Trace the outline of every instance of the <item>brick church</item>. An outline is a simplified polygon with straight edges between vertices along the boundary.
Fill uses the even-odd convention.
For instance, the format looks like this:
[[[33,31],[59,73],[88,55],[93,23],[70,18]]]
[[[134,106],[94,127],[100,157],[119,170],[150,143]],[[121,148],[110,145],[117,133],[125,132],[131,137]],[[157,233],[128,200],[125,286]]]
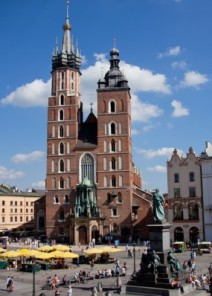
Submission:
[[[93,113],[92,107],[86,119],[83,118],[83,99],[80,94],[81,58],[77,45],[72,44],[71,29],[69,18],[69,1],[67,1],[67,12],[61,49],[56,46],[52,59],[52,79],[51,94],[48,100],[47,151],[46,193],[36,210],[36,226],[38,233],[44,230],[47,237],[63,242],[87,244],[93,239],[100,241],[113,241],[118,239],[122,242],[148,238],[147,224],[151,221],[152,212],[151,208],[152,202],[150,194],[142,190],[142,183],[140,173],[132,160],[131,121],[131,98],[129,85],[126,78],[119,68],[119,50],[113,47],[110,52],[110,67],[103,77],[97,83],[97,115]]]

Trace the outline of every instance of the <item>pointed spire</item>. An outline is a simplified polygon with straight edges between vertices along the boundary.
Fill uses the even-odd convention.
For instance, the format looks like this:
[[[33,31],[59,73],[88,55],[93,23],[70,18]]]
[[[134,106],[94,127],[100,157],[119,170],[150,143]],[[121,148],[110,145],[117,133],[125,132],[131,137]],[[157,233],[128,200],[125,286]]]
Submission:
[[[62,48],[62,53],[68,53],[68,55],[71,51],[71,36],[70,32],[71,30],[71,26],[69,22],[69,0],[65,0],[67,1],[67,7],[66,18],[66,22],[63,27],[64,33]]]

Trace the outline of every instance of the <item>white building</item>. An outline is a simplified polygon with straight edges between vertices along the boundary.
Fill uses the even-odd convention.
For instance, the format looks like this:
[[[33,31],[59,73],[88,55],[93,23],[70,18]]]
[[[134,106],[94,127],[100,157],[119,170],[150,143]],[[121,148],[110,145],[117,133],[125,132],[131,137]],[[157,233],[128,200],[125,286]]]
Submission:
[[[202,211],[203,213],[202,200],[201,171],[200,158],[196,156],[192,148],[190,148],[185,158],[179,155],[176,149],[173,152],[171,159],[167,161],[168,192],[168,222],[172,225],[170,231],[170,237],[172,241],[182,241],[196,243],[198,239],[202,240],[204,239],[203,224],[203,218]]]

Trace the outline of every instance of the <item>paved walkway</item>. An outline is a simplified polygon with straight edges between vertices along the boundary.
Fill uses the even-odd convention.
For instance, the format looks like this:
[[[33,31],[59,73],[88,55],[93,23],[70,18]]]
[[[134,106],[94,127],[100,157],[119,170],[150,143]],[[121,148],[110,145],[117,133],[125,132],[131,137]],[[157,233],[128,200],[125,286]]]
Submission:
[[[23,272],[13,269],[9,270],[0,270],[0,296],[8,296],[8,294],[18,296],[27,296],[32,295],[33,283],[33,277],[32,273]],[[46,280],[48,276],[54,276],[56,273],[61,279],[66,273],[67,277],[71,277],[75,273],[80,271],[81,269],[92,272],[92,274],[96,274],[99,269],[112,268],[115,264],[95,264],[94,269],[91,271],[90,265],[82,265],[77,267],[73,264],[71,269],[55,270],[40,271],[35,274],[35,286],[36,296],[39,296],[43,291],[45,294],[45,296],[54,296],[54,291],[50,290],[42,290],[42,286],[44,285]],[[101,280],[96,279],[88,281],[88,283],[84,284],[72,284],[73,292],[73,296],[90,296],[93,288],[97,285],[100,280],[104,286],[114,286],[116,282],[116,278],[112,277],[113,278],[99,279]],[[120,267],[125,261],[127,266],[127,276],[121,278],[123,286],[125,286],[134,270],[134,260],[131,258],[127,258],[127,254],[126,251],[118,253],[114,253],[112,256],[115,258],[119,259]],[[210,262],[212,262],[212,254],[205,254],[201,256],[197,256],[196,262],[197,266],[197,273],[200,274],[204,273],[208,273],[208,266]],[[11,274],[14,278],[15,288],[14,292],[10,293],[5,290],[6,286],[6,278]],[[140,260],[143,247],[136,247],[136,269],[139,269]],[[181,254],[177,254],[178,259],[182,262],[189,259],[189,251]],[[61,296],[66,296],[68,288],[60,287]],[[81,253],[81,249],[77,247],[73,247],[73,252]],[[110,293],[113,295],[118,295],[115,291]],[[202,295],[209,295],[204,290]],[[194,295],[198,293],[198,291],[194,292],[190,295]],[[13,245],[9,247],[18,248]],[[21,248],[25,247],[22,244]]]

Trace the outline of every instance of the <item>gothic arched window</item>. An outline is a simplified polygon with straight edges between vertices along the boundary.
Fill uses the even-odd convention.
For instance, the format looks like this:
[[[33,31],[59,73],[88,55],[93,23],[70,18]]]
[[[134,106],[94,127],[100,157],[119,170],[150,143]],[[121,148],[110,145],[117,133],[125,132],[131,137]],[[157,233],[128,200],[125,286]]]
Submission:
[[[90,181],[94,182],[94,158],[88,153],[84,155],[81,160],[81,182],[86,176]]]
[[[112,101],[110,103],[110,113],[114,113],[115,111],[115,103],[116,102]]]
[[[60,105],[64,105],[64,95],[61,95],[60,98]]]
[[[59,133],[60,137],[64,137],[64,129],[62,125],[60,125],[59,129]]]
[[[181,204],[175,204],[173,209],[174,213],[173,212],[174,216],[174,220],[183,220],[183,208]]]
[[[63,172],[64,172],[64,162],[61,158],[59,166],[60,170],[58,171]]]
[[[110,128],[110,134],[112,134],[112,135],[116,134],[116,128],[115,123],[111,123]]]
[[[115,157],[112,157],[111,160],[111,169],[114,170],[116,169],[116,162]]]
[[[112,187],[116,187],[116,178],[113,174],[111,181],[111,183]]]
[[[114,152],[116,151],[116,144],[114,139],[112,139],[111,142],[111,151]]]
[[[63,189],[64,187],[64,180],[61,176],[60,181],[60,189]]]
[[[64,114],[63,110],[59,110],[59,119],[60,121],[64,120]]]
[[[60,154],[64,154],[64,145],[61,141],[59,148],[59,150]]]

